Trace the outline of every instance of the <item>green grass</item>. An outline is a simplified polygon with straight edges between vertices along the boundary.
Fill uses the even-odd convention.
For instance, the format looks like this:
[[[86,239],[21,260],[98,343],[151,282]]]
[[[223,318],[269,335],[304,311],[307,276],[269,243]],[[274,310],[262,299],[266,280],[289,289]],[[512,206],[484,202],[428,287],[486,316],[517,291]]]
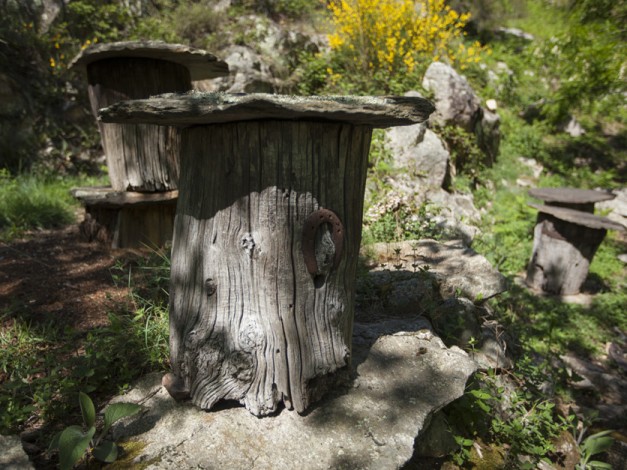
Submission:
[[[0,434],[16,433],[27,423],[56,428],[78,413],[76,398],[79,391],[93,395],[99,402],[129,387],[130,383],[146,372],[166,369],[169,361],[167,295],[166,289],[169,260],[164,253],[153,253],[150,257],[136,261],[119,262],[112,270],[112,281],[121,282],[131,287],[131,310],[123,307],[108,314],[108,325],[82,332],[67,328],[61,329],[54,324],[33,324],[22,320],[28,314],[18,309],[0,313],[0,347],[4,353],[0,357]]]
[[[80,205],[70,194],[69,190],[76,186],[99,185],[106,184],[106,178],[54,176],[22,175],[12,177],[5,171],[0,170],[0,239],[10,239],[21,234],[26,230],[56,228],[75,222],[75,212]]]

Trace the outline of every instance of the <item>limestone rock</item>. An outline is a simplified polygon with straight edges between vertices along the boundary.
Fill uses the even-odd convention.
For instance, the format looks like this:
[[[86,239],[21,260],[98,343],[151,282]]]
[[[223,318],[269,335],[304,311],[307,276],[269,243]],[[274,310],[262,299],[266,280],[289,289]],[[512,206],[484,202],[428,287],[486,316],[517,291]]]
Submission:
[[[415,190],[425,191],[429,188],[443,188],[447,179],[450,154],[443,141],[431,130],[427,128],[425,123],[410,126],[390,128],[386,133],[387,144],[394,157],[394,166],[403,170],[397,181],[406,186]]]
[[[373,271],[389,270],[394,269],[393,265],[401,266],[398,270],[410,273],[415,272],[412,264],[417,262],[419,270],[431,274],[438,283],[440,295],[445,299],[457,296],[462,296],[474,300],[484,300],[506,291],[506,278],[490,265],[487,259],[464,245],[462,241],[456,240],[445,242],[438,242],[434,240],[425,239],[417,241],[407,241],[395,243],[375,243],[362,249],[362,255],[368,258],[378,265]],[[397,248],[399,252],[398,258],[396,252]]]
[[[607,218],[627,227],[627,187],[613,191],[616,197],[612,200],[600,202],[595,205],[596,209],[603,212],[610,211],[606,216]]]
[[[430,190],[424,195],[425,199],[437,209],[438,213],[432,219],[445,239],[457,239],[461,238],[468,246],[480,231],[473,223],[479,222],[481,217],[479,212],[474,205],[472,194],[450,193],[440,189],[438,190]]]
[[[21,439],[17,436],[8,436],[0,435],[0,467],[4,470],[26,470],[34,468],[30,462],[28,457],[23,449]]]
[[[230,72],[229,76],[210,80],[198,81],[194,83],[194,88],[200,91],[206,91],[210,92],[223,91],[230,93],[275,93],[280,86],[280,82],[273,76],[270,66],[265,58],[247,46],[234,45],[221,52],[222,56],[228,65]]]
[[[436,108],[431,118],[435,122],[441,125],[453,124],[461,127],[470,132],[474,131],[475,125],[480,118],[480,101],[465,78],[461,76],[449,65],[439,62],[433,62],[428,68],[424,76],[422,84],[424,88],[433,92]]]
[[[466,79],[455,71],[451,66],[438,62],[433,62],[428,68],[423,79],[422,87],[433,92],[436,106],[436,110],[431,117],[432,121],[442,126],[451,125],[459,126],[468,132],[476,135],[477,143],[486,155],[488,164],[492,164],[496,159],[500,142],[500,119],[497,114],[481,107],[481,102]]]
[[[475,363],[457,348],[447,349],[440,340],[425,330],[407,331],[403,328],[412,324],[400,325],[356,325],[356,339],[360,334],[368,337],[355,342],[356,355],[364,360],[355,361],[357,378],[351,387],[336,392],[322,401],[304,416],[287,412],[261,419],[254,417],[242,407],[229,407],[213,412],[204,412],[188,405],[175,403],[160,385],[158,375],[148,376],[129,393],[115,401],[142,402],[147,411],[143,415],[120,422],[113,429],[114,438],[135,440],[143,447],[139,455],[124,464],[132,465],[141,462],[149,469],[190,468],[269,469],[400,469],[411,457],[414,451],[414,443],[430,416],[445,405],[463,394],[466,381],[476,368]],[[392,333],[379,336],[381,330]]]
[[[459,448],[456,442],[448,424],[445,416],[442,412],[438,412],[433,417],[424,433],[416,443],[415,455],[421,457],[445,457]]]
[[[441,304],[431,313],[430,317],[435,329],[447,344],[454,344],[463,348],[467,348],[475,341],[480,341],[482,335],[480,322],[475,305],[470,300],[463,298],[457,298],[453,297],[448,299]]]

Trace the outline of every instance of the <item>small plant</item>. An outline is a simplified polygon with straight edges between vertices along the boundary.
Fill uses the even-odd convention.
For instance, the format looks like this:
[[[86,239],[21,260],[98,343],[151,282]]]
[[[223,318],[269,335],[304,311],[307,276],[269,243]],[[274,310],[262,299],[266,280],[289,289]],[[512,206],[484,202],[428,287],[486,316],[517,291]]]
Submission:
[[[612,433],[612,430],[605,430],[587,437],[581,442],[579,447],[581,455],[581,461],[576,465],[577,470],[598,469],[613,469],[610,464],[596,460],[590,460],[594,456],[606,452],[614,444],[614,439],[608,435]]]
[[[104,439],[113,424],[123,418],[137,414],[142,409],[139,405],[128,403],[117,403],[109,405],[104,412],[104,423],[99,435],[96,439],[96,413],[94,405],[90,397],[82,392],[79,392],[79,400],[84,426],[72,425],[55,435],[50,445],[50,449],[59,449],[60,470],[71,469],[77,463],[86,456],[92,456],[101,462],[110,463],[117,459],[119,451],[118,445],[114,442]]]

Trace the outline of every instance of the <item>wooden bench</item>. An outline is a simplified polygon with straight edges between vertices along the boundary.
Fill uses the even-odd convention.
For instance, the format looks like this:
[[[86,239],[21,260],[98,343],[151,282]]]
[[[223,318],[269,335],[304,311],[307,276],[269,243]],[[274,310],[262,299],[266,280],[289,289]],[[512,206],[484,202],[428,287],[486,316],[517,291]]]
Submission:
[[[423,98],[321,97],[290,97],[275,95],[236,95],[196,93],[122,102],[101,111],[102,122],[143,123],[182,126],[181,175],[173,244],[170,301],[170,344],[172,373],[164,377],[164,383],[174,398],[190,397],[194,404],[208,410],[221,400],[237,400],[258,417],[276,412],[281,403],[301,413],[344,378],[350,369],[355,280],[362,224],[363,201],[372,128],[423,123],[435,107]]]
[[[564,188],[543,188],[528,191],[530,195],[547,200],[547,205],[529,204],[539,211],[535,228],[532,256],[527,268],[526,282],[528,286],[553,294],[564,295],[578,294],[587,276],[590,264],[598,248],[605,237],[608,230],[626,230],[622,225],[605,218],[593,214],[595,202],[612,199],[614,195],[605,192]]]

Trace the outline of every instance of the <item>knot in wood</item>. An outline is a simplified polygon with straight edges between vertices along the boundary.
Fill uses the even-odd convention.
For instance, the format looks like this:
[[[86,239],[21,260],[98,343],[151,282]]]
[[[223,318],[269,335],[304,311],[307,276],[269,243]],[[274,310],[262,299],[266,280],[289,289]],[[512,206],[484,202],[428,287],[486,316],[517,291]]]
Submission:
[[[216,291],[217,289],[217,285],[213,279],[208,277],[205,281],[205,287],[206,293],[208,297],[212,296]]]

